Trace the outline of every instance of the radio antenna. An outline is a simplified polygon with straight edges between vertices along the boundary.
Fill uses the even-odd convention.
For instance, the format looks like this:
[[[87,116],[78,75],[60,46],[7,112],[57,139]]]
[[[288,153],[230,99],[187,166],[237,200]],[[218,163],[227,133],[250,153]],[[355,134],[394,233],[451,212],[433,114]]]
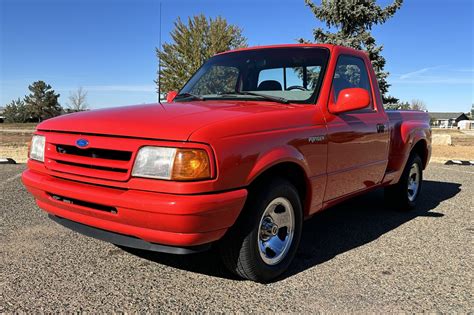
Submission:
[[[162,40],[161,42],[162,34],[162,4],[160,1],[159,6],[159,39],[158,58],[158,102],[161,106],[161,60]]]

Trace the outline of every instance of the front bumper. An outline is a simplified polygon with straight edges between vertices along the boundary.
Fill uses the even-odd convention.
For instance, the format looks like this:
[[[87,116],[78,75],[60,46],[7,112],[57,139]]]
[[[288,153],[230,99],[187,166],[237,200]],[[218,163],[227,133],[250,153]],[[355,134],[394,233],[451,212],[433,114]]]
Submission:
[[[248,192],[244,189],[218,193],[195,195],[177,195],[100,186],[62,179],[27,169],[22,175],[22,180],[27,189],[33,194],[39,207],[45,210],[51,215],[71,221],[93,228],[140,239],[149,243],[180,247],[192,247],[213,242],[221,238],[235,222],[245,202]]]

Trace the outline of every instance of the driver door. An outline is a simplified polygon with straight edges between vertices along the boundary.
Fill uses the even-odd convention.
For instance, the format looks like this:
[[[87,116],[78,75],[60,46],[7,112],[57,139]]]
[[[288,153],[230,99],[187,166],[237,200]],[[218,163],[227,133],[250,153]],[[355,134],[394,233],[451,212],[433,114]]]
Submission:
[[[329,201],[367,189],[377,184],[382,180],[387,163],[389,138],[387,117],[383,110],[378,112],[374,96],[367,66],[362,58],[350,55],[339,55],[333,79],[330,102],[336,102],[340,91],[347,88],[361,88],[366,89],[371,97],[370,105],[364,109],[335,114],[328,113],[327,121],[328,135],[328,161],[327,165],[328,181],[324,200]]]

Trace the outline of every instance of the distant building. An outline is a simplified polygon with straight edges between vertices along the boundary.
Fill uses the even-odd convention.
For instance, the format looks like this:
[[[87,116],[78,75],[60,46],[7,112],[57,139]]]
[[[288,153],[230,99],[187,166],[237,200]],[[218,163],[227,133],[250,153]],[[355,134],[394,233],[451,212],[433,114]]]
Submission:
[[[458,124],[457,128],[463,130],[474,130],[474,120],[462,120],[458,122]]]
[[[3,123],[4,121],[4,110],[5,108],[0,106],[0,123]]]
[[[450,128],[457,127],[458,122],[462,120],[469,120],[469,118],[465,113],[459,112],[432,112],[428,114],[431,116],[431,124],[433,127],[444,128]]]

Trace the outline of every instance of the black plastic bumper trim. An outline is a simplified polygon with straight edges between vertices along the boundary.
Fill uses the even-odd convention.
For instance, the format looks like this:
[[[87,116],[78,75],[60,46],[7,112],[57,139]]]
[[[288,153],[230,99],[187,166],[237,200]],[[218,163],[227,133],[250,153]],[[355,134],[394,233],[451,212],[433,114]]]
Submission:
[[[210,243],[191,247],[178,247],[147,242],[141,239],[130,236],[112,232],[86,225],[50,214],[48,214],[48,217],[57,223],[77,232],[87,236],[118,245],[145,250],[165,253],[182,255],[198,253],[210,249],[211,245]]]

